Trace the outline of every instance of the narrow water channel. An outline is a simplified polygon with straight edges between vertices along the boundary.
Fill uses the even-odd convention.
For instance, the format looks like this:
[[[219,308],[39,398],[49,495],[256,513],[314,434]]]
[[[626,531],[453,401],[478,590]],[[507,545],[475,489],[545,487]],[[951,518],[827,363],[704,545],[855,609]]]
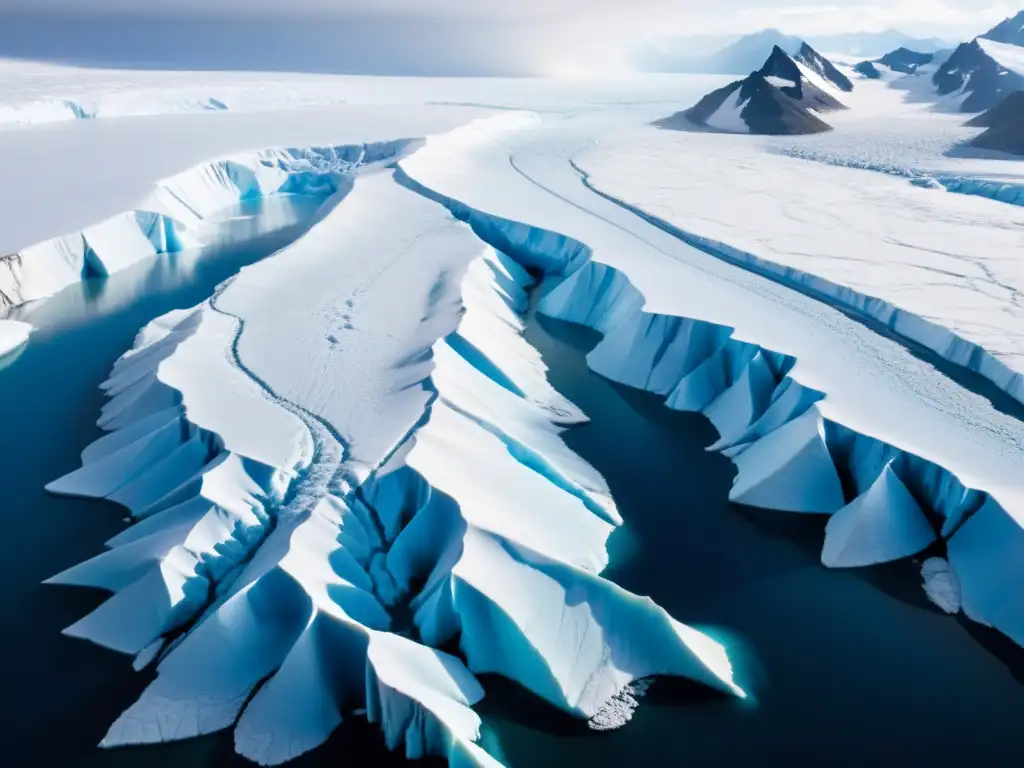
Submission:
[[[613,732],[595,733],[501,680],[485,680],[488,695],[479,708],[485,720],[487,745],[512,767],[582,765],[844,766],[1021,765],[1024,757],[1019,718],[1024,709],[1024,653],[995,633],[941,614],[925,601],[913,562],[868,570],[830,571],[819,564],[825,519],[736,507],[726,499],[735,472],[729,459],[703,450],[718,437],[704,416],[671,412],[654,396],[612,384],[587,369],[585,355],[600,338],[586,329],[544,318],[530,318],[526,337],[543,355],[553,384],[587,413],[593,421],[565,433],[566,443],[605,475],[626,524],[611,540],[611,565],[605,575],[628,590],[651,597],[680,620],[709,631],[727,643],[740,667],[740,682],[754,694],[749,703],[721,697],[672,681],[657,681],[628,725]]]

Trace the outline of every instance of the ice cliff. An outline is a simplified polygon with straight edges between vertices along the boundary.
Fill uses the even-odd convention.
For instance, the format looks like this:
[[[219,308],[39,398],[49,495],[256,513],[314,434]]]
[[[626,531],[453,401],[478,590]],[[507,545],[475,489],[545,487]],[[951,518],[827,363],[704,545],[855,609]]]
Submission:
[[[83,279],[111,274],[153,255],[205,245],[202,222],[240,201],[280,194],[297,194],[327,196],[345,187],[353,173],[386,165],[419,146],[418,140],[407,139],[373,144],[267,150],[224,158],[200,165],[162,181],[136,209],[124,212],[75,233],[56,237],[0,257],[0,309],[50,296]]]

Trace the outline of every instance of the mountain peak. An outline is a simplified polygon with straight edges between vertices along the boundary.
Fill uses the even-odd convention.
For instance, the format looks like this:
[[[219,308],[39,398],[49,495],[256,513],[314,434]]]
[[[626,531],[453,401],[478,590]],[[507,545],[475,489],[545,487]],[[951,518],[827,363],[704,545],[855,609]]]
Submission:
[[[1007,18],[981,36],[983,38],[997,42],[1021,46],[1024,46],[1024,9],[1012,17]]]

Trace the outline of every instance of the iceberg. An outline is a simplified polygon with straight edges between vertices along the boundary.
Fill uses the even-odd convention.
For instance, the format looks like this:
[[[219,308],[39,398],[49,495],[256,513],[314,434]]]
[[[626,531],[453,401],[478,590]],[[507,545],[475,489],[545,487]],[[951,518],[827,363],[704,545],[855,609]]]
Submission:
[[[958,614],[961,608],[961,602],[960,585],[955,573],[951,569],[948,561],[939,557],[932,557],[923,562],[921,569],[925,592],[931,602],[948,614]]]
[[[948,560],[950,569],[957,579],[951,583],[959,583],[962,609],[968,617],[982,624],[998,629],[1019,645],[1024,645],[1024,609],[1017,598],[1019,573],[1019,564],[1024,553],[1024,532],[1019,521],[1013,517],[994,500],[990,498],[948,539]]]
[[[882,472],[868,490],[831,516],[826,529],[826,539],[822,555],[822,563],[830,567],[858,567],[897,560],[917,554],[937,540],[937,535],[917,503],[889,464]]]

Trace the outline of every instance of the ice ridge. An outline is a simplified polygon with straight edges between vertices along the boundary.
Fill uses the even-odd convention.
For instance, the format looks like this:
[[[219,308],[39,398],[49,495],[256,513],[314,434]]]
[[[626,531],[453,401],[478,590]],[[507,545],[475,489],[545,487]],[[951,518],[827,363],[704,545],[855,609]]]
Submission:
[[[842,167],[874,171],[906,179],[917,186],[934,188],[954,193],[977,196],[1012,205],[1024,206],[1024,185],[1018,183],[978,178],[935,171],[928,171],[898,164],[881,162],[824,154],[805,148],[782,148],[773,150],[786,156]]]
[[[594,186],[585,170],[572,163],[583,182],[591,191],[699,250],[849,313],[856,317],[879,323],[898,339],[925,347],[948,361],[979,375],[1019,402],[1024,403],[1024,375],[1012,369],[981,346],[928,319],[906,311],[886,301],[835,283],[825,278],[767,260],[722,242],[688,232]]]
[[[561,429],[586,418],[548,385],[539,355],[521,337],[531,261],[486,246],[430,202],[378,176],[362,180],[331,217],[350,206],[389,203],[391,216],[423,218],[449,244],[473,243],[471,258],[444,265],[458,277],[458,306],[449,306],[439,282],[418,325],[437,335],[403,355],[401,389],[424,388],[424,407],[411,410],[397,441],[379,446],[379,460],[365,461],[370,449],[351,441],[329,418],[264,380],[246,356],[245,338],[261,332],[242,311],[235,289],[242,279],[253,292],[306,265],[288,249],[246,272],[199,307],[170,314],[146,326],[104,386],[110,398],[100,422],[110,433],[85,450],[82,468],[50,485],[51,492],[104,497],[125,504],[140,521],[111,541],[109,551],[52,579],[108,589],[114,596],[67,632],[156,663],[157,678],[109,730],[103,746],[180,739],[233,727],[237,752],[265,766],[284,762],[323,743],[344,718],[362,714],[380,726],[387,744],[413,758],[436,754],[459,766],[498,764],[477,745],[481,721],[471,707],[484,693],[475,674],[489,671],[511,678],[547,701],[584,720],[597,715],[631,683],[659,674],[687,676],[725,693],[743,697],[724,646],[599,576],[607,562],[606,539],[621,521],[601,477],[563,444]],[[335,244],[329,216],[290,250]],[[345,344],[316,334],[292,342],[341,349]],[[338,257],[332,249],[309,262],[329,275]],[[351,325],[358,305],[341,303]],[[378,245],[391,234],[373,232]]]

